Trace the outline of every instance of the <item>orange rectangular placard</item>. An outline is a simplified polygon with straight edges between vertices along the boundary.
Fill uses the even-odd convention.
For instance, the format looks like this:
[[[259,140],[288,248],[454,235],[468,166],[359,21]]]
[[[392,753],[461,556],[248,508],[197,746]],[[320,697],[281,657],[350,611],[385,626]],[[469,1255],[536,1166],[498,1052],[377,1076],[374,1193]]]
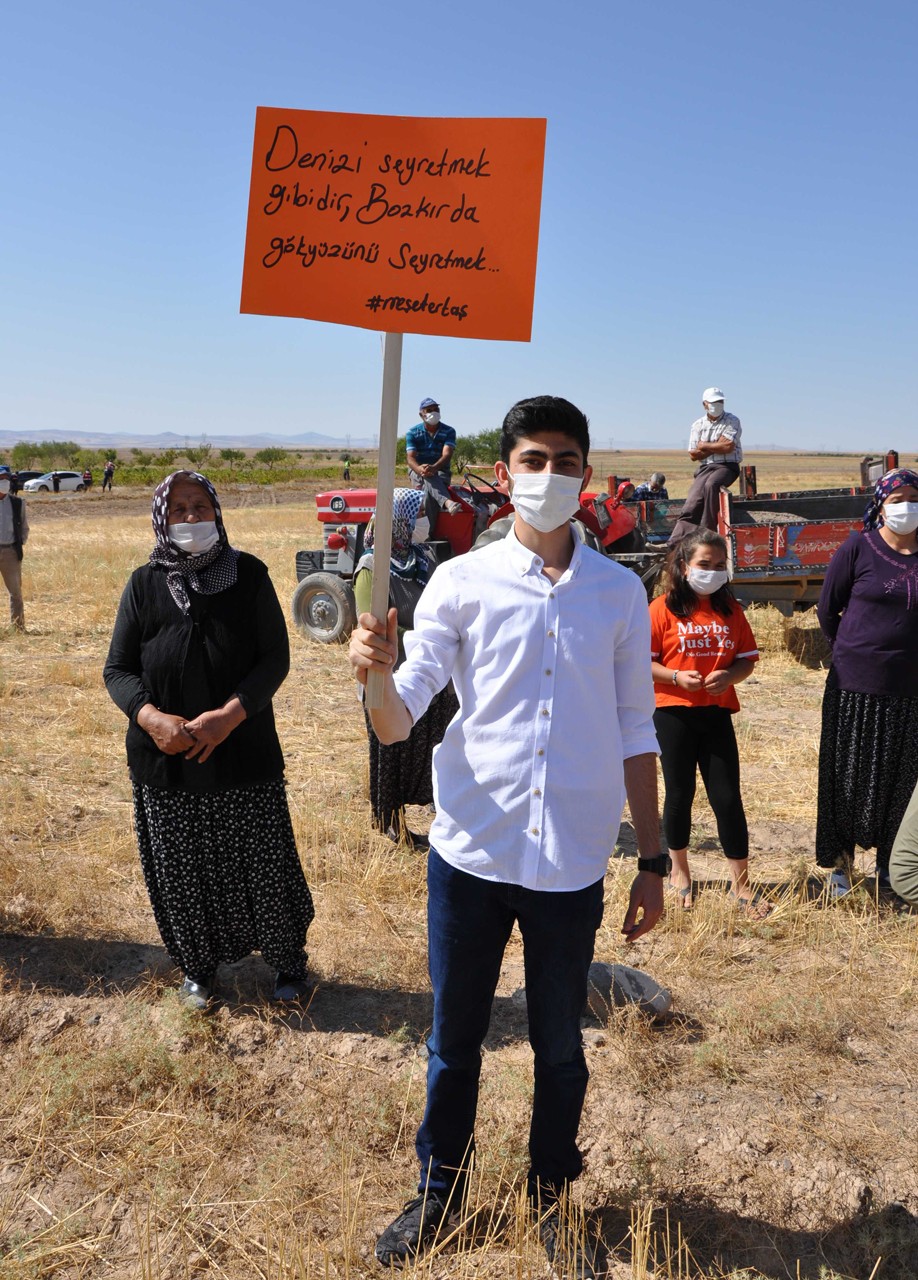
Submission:
[[[257,109],[241,301],[242,312],[307,318],[387,331],[529,341],[531,330],[546,122],[541,119],[461,119],[398,117],[264,108]]]

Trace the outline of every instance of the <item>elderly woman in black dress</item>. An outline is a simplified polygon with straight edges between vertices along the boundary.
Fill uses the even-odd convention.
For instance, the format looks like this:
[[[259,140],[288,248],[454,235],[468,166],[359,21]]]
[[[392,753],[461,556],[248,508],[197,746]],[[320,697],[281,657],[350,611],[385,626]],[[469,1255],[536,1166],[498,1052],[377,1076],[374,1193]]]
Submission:
[[[850,892],[855,844],[865,849],[876,848],[876,870],[879,887],[889,887],[890,851],[918,778],[918,473],[898,468],[881,477],[865,514],[863,532],[854,534],[836,551],[829,565],[818,605],[819,622],[833,652],[824,695],[819,765],[816,841],[817,865],[830,870],[828,894],[835,899]]]
[[[274,999],[297,1000],[310,992],[304,941],[315,910],[298,856],[285,793],[283,758],[274,723],[272,698],[290,668],[285,620],[264,563],[229,545],[215,489],[202,474],[179,470],[160,483],[153,500],[154,547],[148,563],[135,570],[121,599],[104,674],[107,690],[129,720],[126,740],[140,858],[157,926],[171,958],[184,974],[179,996],[188,1007],[203,1009],[212,997],[217,968],[257,950],[277,970]]]

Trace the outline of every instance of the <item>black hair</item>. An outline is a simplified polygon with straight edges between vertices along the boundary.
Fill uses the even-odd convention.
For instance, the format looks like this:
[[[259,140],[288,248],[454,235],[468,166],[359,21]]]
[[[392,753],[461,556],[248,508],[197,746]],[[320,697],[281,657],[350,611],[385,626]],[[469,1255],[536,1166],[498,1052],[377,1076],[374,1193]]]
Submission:
[[[522,438],[530,438],[546,432],[558,432],[571,438],[581,450],[585,465],[588,458],[590,445],[589,422],[585,414],[570,402],[560,397],[544,395],[522,400],[513,405],[506,415],[501,428],[500,457],[503,462],[509,462],[511,452]]]
[[[668,554],[664,570],[668,584],[666,603],[668,610],[678,618],[689,618],[698,606],[699,598],[688,582],[686,568],[700,546],[711,546],[727,554],[727,545],[725,539],[715,531],[699,528],[681,539]],[[708,597],[715,612],[726,618],[730,615],[736,602],[728,583]]]

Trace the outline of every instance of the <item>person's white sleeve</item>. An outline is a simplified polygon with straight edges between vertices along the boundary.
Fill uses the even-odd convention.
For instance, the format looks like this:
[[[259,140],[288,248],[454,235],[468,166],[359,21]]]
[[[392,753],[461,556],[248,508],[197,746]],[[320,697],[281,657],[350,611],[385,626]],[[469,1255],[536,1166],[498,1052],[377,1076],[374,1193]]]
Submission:
[[[405,660],[394,674],[396,688],[415,724],[424,713],[433,699],[447,684],[452,676],[460,640],[456,603],[451,587],[450,575],[441,567],[428,583],[415,609],[414,627],[404,635]]]
[[[651,668],[651,639],[650,618],[645,593],[636,577],[630,593],[630,610],[626,602],[627,620],[619,635],[613,654],[618,719],[621,734],[623,759],[646,753],[660,754],[653,722],[655,699]]]

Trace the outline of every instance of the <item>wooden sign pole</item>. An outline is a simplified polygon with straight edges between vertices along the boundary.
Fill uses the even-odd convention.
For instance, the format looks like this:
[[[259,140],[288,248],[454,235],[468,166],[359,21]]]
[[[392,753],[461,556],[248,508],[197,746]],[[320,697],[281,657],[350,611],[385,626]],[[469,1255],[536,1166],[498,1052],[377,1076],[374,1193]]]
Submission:
[[[391,551],[394,478],[395,472],[403,334],[386,333],[384,339],[383,368],[376,503],[373,546],[374,562],[371,603],[371,613],[380,620],[386,620],[389,598],[389,571]],[[381,708],[384,700],[384,675],[370,671],[366,688],[366,706],[371,709]]]

